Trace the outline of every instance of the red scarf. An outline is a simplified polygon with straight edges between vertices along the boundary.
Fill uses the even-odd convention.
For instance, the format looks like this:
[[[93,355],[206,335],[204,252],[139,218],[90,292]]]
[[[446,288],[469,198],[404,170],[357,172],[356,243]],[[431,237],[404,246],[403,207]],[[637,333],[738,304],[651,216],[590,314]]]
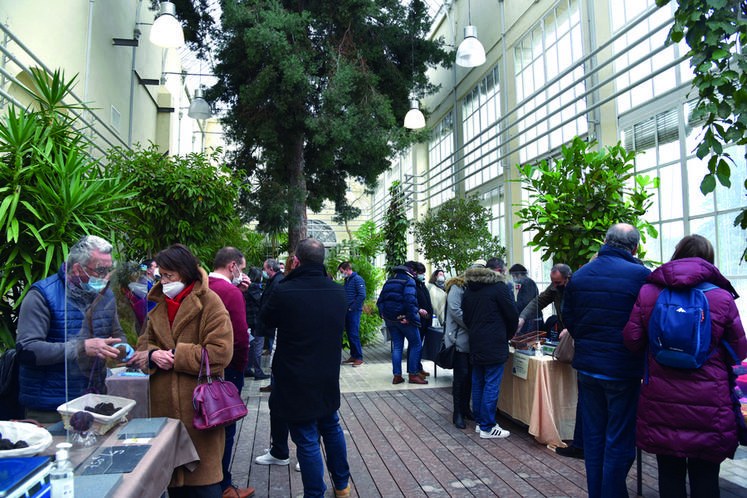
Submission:
[[[173,326],[173,322],[176,314],[183,300],[192,290],[194,286],[195,282],[193,281],[190,285],[184,288],[172,301],[169,297],[164,295],[166,301],[169,321],[170,325]]]

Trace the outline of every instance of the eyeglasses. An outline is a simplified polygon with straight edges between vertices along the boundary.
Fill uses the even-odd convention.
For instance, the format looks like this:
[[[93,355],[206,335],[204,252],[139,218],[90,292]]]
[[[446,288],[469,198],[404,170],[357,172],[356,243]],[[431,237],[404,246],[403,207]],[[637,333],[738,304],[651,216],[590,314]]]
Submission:
[[[101,267],[92,268],[87,266],[86,268],[92,273],[93,273],[100,277],[103,277],[107,275],[112,271],[113,267],[111,266],[99,266]]]

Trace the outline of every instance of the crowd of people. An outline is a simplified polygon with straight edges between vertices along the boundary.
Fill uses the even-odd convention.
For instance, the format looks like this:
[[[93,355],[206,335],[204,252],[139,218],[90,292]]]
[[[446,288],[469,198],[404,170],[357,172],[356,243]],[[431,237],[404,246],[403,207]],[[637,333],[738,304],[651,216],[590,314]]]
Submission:
[[[392,383],[429,384],[420,358],[427,328],[443,326],[444,347],[454,346],[452,424],[463,430],[467,420],[473,420],[480,439],[502,439],[511,435],[496,422],[497,405],[511,338],[542,327],[556,341],[569,333],[576,343],[573,364],[579,382],[574,439],[557,453],[585,460],[589,497],[627,496],[626,478],[638,447],[657,456],[660,496],[686,496],[686,475],[692,496],[718,496],[719,463],[734,456],[738,442],[728,371],[733,363],[747,357],[747,341],[734,300],[738,295],[714,265],[714,250],[708,240],[696,234],[681,239],[670,261],[652,272],[635,257],[641,238],[634,226],[622,223],[611,226],[595,259],[575,271],[561,262],[551,267],[550,284],[542,293],[520,263],[508,269],[504,260],[497,257],[477,261],[451,279],[440,269],[434,270],[426,284],[426,265],[412,260],[395,267],[379,292],[377,306],[392,342]],[[116,359],[149,375],[151,416],[178,418],[184,423],[201,460],[197,468],[176,467],[167,491],[171,497],[214,497],[249,498],[255,490],[234,486],[230,468],[236,425],[204,430],[193,427],[193,396],[204,350],[212,372],[233,383],[241,393],[246,377],[272,380],[262,391],[269,392],[271,446],[254,460],[259,465],[290,465],[289,438],[295,443],[305,497],[325,496],[323,451],[336,497],[350,494],[350,477],[345,438],[339,424],[341,365],[364,365],[359,329],[367,284],[346,260],[337,267],[345,285],[334,282],[324,265],[325,249],[319,240],[303,239],[284,264],[273,258],[247,270],[245,256],[236,248],[226,247],[217,252],[209,275],[188,248],[176,243],[143,263],[143,277],[122,288],[133,306],[140,334],[135,349],[128,345],[118,319],[115,298],[108,281],[112,270],[112,245],[100,237],[86,236],[71,248],[66,262],[55,275],[32,285],[21,305],[17,335],[20,399],[28,417],[47,424],[59,420],[58,405],[87,392],[106,392],[107,360]],[[709,353],[697,368],[685,369],[665,365],[653,355],[649,335],[653,316],[659,313],[659,298],[666,289],[687,289],[702,285],[710,322]],[[270,352],[270,374],[261,369],[264,347]],[[341,361],[344,330],[348,336],[349,358]],[[544,320],[542,311],[552,304],[556,313]],[[404,354],[407,376],[401,369]]]

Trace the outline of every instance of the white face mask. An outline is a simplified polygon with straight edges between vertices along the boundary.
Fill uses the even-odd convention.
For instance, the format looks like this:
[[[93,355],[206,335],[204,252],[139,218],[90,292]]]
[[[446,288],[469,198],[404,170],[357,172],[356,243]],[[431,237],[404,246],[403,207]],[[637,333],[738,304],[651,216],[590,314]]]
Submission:
[[[171,299],[174,299],[185,287],[184,283],[180,282],[170,282],[162,285],[162,289],[164,294]]]
[[[232,283],[234,286],[238,286],[242,281],[242,274],[243,273],[239,272],[238,276],[233,275],[233,270],[232,273]]]
[[[437,281],[443,283],[445,281],[445,277],[443,276],[438,276],[437,279]]]

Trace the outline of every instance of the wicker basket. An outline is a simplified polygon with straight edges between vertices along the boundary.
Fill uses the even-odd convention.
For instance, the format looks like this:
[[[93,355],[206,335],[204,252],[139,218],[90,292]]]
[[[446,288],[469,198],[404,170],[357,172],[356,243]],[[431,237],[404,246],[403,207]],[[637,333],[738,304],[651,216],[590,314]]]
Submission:
[[[127,421],[126,416],[137,403],[133,400],[121,397],[97,394],[87,394],[59,406],[57,409],[63,420],[66,429],[71,430],[70,419],[74,413],[84,410],[86,406],[92,407],[103,402],[111,402],[117,410],[114,414],[108,416],[90,412],[93,416],[94,420],[91,432],[101,435],[105,434],[112,428],[121,422]]]

